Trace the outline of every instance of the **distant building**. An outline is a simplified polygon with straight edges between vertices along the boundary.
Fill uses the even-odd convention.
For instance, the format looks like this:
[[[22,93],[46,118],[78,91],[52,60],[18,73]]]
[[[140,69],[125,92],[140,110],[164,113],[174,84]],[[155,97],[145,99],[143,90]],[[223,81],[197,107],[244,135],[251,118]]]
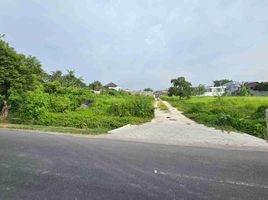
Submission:
[[[248,89],[250,94],[250,95],[255,96],[268,96],[268,82],[260,82],[262,83],[256,82],[249,82],[245,83],[245,85]]]
[[[248,82],[246,83],[245,84],[245,85],[248,89],[253,90],[255,90],[256,86],[260,83],[258,82]]]
[[[168,90],[157,90],[159,91],[155,91],[154,94],[155,97],[158,98],[162,95],[167,95],[168,94]]]
[[[236,95],[240,90],[242,86],[243,85],[239,82],[235,81],[230,81],[232,82],[229,82],[223,85],[223,87],[225,87],[226,94],[229,95]]]
[[[128,92],[134,95],[136,94],[137,95],[154,96],[154,93],[151,91],[136,90],[128,90]]]
[[[220,86],[216,87],[210,86],[211,87],[207,87],[207,91],[201,96],[222,96],[225,92],[226,87],[224,86]]]
[[[108,89],[113,89],[118,91],[122,89],[117,85],[111,82],[111,83],[106,84],[108,85],[103,86]]]

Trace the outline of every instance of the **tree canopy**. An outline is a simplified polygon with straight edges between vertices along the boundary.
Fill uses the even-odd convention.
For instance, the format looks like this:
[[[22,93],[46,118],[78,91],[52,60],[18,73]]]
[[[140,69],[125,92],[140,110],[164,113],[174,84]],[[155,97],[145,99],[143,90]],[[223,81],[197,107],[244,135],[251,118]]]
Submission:
[[[151,92],[153,92],[153,89],[149,88],[145,88],[144,91]]]
[[[3,40],[5,38],[2,36],[0,36],[0,93],[7,101],[10,94],[11,90],[14,90],[22,92],[26,90],[32,90],[36,84],[40,80],[44,73],[42,69],[39,61],[34,57],[30,56],[26,56],[22,54],[17,53],[12,47],[10,47],[8,43]]]
[[[223,79],[221,80],[217,80],[213,81],[214,85],[214,87],[218,87],[230,82],[232,82],[232,80],[227,79]]]
[[[81,77],[76,77],[75,72],[74,70],[67,70],[67,73],[65,74],[61,73],[63,72],[59,70],[57,70],[52,72],[50,73],[52,74],[48,75],[48,81],[52,82],[56,81],[60,83],[62,85],[60,86],[69,87],[80,87],[84,85],[83,80]]]
[[[98,91],[103,87],[101,82],[99,81],[93,81],[93,82],[89,84],[89,88],[95,91]]]
[[[197,85],[199,86],[193,88],[192,91],[193,95],[202,95],[206,92],[206,88],[205,85],[199,84],[201,85]]]
[[[262,91],[268,91],[268,82],[260,82],[262,83],[258,83],[255,88],[255,90]]]
[[[175,79],[170,80],[173,86],[169,88],[168,93],[169,96],[179,96],[181,98],[185,97],[188,98],[190,97],[192,89],[192,84],[185,79],[184,77],[179,77]]]

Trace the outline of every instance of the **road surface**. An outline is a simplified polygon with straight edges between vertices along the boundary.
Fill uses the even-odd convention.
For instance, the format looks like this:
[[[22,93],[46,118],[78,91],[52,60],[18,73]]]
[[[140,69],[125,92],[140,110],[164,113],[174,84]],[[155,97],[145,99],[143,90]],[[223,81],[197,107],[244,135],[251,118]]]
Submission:
[[[63,135],[55,135],[34,132],[0,129],[0,199],[35,200],[70,200],[81,199],[126,200],[130,199],[139,200],[200,199],[244,199],[255,200],[268,198],[268,152],[243,150],[229,150],[208,148],[190,147],[143,143],[127,141],[120,141]]]

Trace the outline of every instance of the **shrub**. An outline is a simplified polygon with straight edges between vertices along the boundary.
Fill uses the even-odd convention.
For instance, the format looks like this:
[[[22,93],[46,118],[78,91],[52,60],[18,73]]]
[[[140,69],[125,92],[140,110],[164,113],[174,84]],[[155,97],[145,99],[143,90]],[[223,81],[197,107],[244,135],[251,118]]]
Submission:
[[[19,109],[20,117],[24,119],[28,119],[37,120],[39,116],[45,112],[47,109],[48,111],[50,97],[49,99],[49,94],[45,93],[40,90],[35,90],[37,91],[29,91],[25,96],[24,102],[20,105]]]
[[[142,96],[136,95],[138,96],[128,96],[130,97],[123,99],[125,100],[118,101],[115,103],[111,104],[108,110],[108,113],[115,116],[126,116],[145,117],[152,117],[154,112],[153,103],[153,99],[150,97]]]
[[[46,112],[42,114],[42,115],[35,124],[44,125],[63,126],[67,127],[84,128],[106,128],[110,129],[117,128],[123,126],[127,124],[134,124],[144,122],[146,121],[146,119],[134,117],[121,117],[102,115],[93,115],[92,113],[82,112],[76,112],[56,113],[52,113]]]
[[[63,112],[71,109],[71,107],[72,103],[70,99],[64,96],[54,95],[50,95],[50,98],[48,111],[55,112]]]

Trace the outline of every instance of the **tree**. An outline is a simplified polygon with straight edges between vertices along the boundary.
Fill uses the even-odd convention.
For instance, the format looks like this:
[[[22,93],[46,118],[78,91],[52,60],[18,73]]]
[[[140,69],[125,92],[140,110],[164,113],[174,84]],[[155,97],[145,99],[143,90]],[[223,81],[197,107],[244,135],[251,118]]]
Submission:
[[[60,83],[62,87],[83,87],[85,85],[81,77],[76,77],[75,75],[75,71],[71,70],[67,70],[67,74],[63,74],[60,70],[55,71],[51,72],[51,75],[48,76],[48,81],[52,82],[56,81]]]
[[[8,43],[4,41],[3,35],[0,35],[0,95],[4,97],[5,103],[4,102],[5,111],[1,113],[6,118],[8,114],[8,110],[5,108],[9,108],[9,98],[11,91],[15,91],[21,93],[25,91],[32,90],[35,86],[40,80],[43,74],[43,70],[42,70],[40,62],[34,57],[30,56],[26,56],[22,54],[18,54],[12,47],[10,47]]]
[[[145,88],[144,91],[151,92],[153,92],[153,89],[149,88]]]
[[[93,81],[93,82],[89,84],[89,88],[95,91],[97,91],[101,90],[102,86],[102,83],[99,81]]]
[[[237,94],[239,96],[250,96],[250,94],[246,86],[244,85],[243,84],[240,90]]]
[[[175,79],[170,80],[173,86],[169,88],[168,93],[169,96],[179,96],[181,98],[185,97],[188,98],[190,97],[192,89],[192,84],[189,82],[183,77],[179,77]]]
[[[230,82],[232,82],[232,80],[224,79],[220,80],[217,80],[213,81],[214,85],[214,87],[218,87]]]
[[[260,91],[268,91],[268,82],[260,82],[262,83],[258,83],[255,88],[255,90]]]
[[[49,74],[49,81],[53,82],[56,81],[60,82],[61,83],[62,82],[62,78],[63,74],[62,71],[58,70],[54,71],[52,71],[50,76]]]
[[[206,91],[206,87],[203,85],[201,84],[196,87],[194,87],[192,93],[193,91],[193,95],[201,95],[205,93]]]
[[[67,74],[66,74],[62,77],[63,81],[62,79],[62,85],[66,87],[80,87],[82,82],[82,78],[80,76],[79,78],[75,76],[75,71],[73,70],[67,70]]]

